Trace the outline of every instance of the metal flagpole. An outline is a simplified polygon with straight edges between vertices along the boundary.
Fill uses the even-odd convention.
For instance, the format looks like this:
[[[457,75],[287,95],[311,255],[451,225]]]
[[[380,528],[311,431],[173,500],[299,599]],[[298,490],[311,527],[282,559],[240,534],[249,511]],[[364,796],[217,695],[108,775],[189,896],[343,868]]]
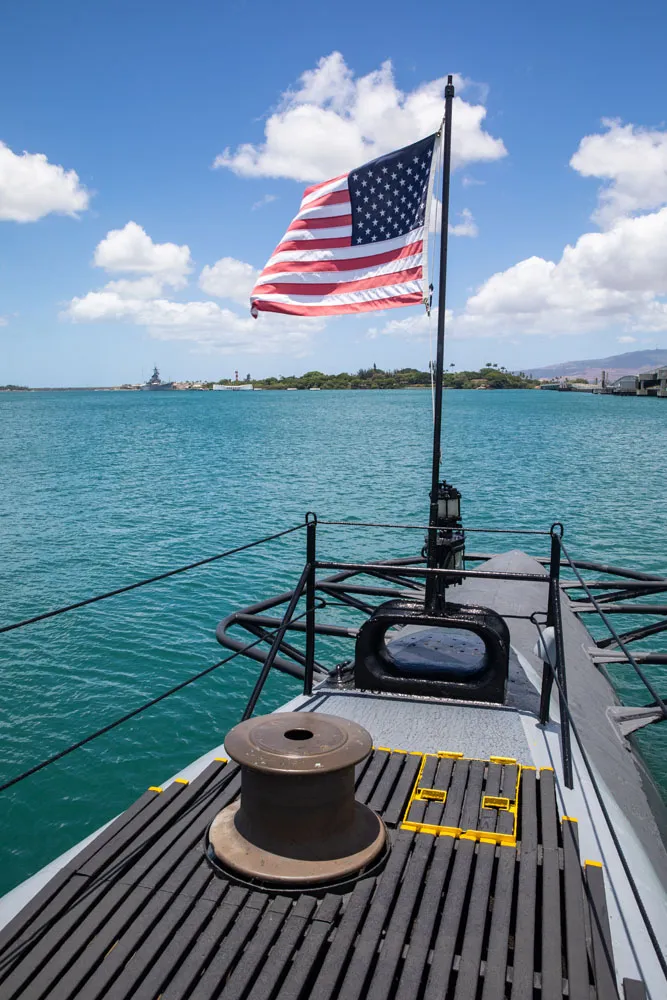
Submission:
[[[448,75],[445,91],[445,106],[443,158],[440,258],[436,363],[435,378],[434,423],[429,528],[434,529],[438,523],[438,490],[440,474],[442,408],[446,295],[448,227],[451,159],[452,106],[455,91],[452,75]],[[433,611],[436,607],[438,582],[434,575],[426,580],[426,608]],[[427,568],[436,568],[437,531],[429,529],[427,549]],[[425,220],[427,227],[430,220]]]

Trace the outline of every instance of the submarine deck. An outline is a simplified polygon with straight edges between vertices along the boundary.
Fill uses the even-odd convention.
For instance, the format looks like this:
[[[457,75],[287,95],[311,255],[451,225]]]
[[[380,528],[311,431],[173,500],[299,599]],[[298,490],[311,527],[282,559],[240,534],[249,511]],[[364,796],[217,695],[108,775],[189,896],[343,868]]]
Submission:
[[[617,994],[602,867],[580,858],[576,820],[558,819],[553,770],[521,766],[506,758],[470,761],[459,754],[426,754],[377,748],[357,769],[357,797],[382,814],[392,845],[384,868],[336,891],[291,893],[237,885],[213,873],[203,853],[204,833],[216,813],[239,794],[240,776],[237,766],[214,760],[190,783],[178,779],[163,790],[151,789],[62,868],[0,933],[0,994],[4,1000],[84,1000],[137,998],[241,1000],[367,999],[371,1000],[535,998],[615,998]],[[640,981],[624,980],[625,998],[639,1000],[647,995]]]

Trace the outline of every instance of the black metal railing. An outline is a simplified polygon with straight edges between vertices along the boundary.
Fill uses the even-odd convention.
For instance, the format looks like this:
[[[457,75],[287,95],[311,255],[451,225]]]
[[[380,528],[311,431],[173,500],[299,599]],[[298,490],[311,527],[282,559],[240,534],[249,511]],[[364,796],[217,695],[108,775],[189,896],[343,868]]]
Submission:
[[[667,591],[667,578],[587,560],[573,560],[564,544],[562,524],[556,523],[548,530],[470,527],[463,530],[469,533],[550,537],[550,557],[534,557],[546,568],[544,573],[503,572],[490,569],[428,569],[422,556],[400,557],[379,563],[317,559],[317,527],[430,531],[438,529],[426,525],[379,522],[321,521],[310,511],[302,523],[256,540],[121,587],[0,627],[1,634],[143,587],[303,530],[306,534],[306,562],[295,588],[233,613],[217,626],[216,637],[233,654],[209,667],[1,785],[1,791],[142,712],[240,655],[259,661],[262,667],[242,716],[247,719],[254,712],[271,671],[277,669],[301,681],[304,695],[312,695],[314,684],[329,679],[330,672],[316,657],[318,636],[336,640],[356,640],[358,628],[323,620],[317,613],[333,607],[367,616],[377,609],[376,599],[420,596],[426,580],[437,577],[443,580],[492,580],[549,584],[545,605],[526,614],[505,614],[506,618],[525,618],[538,628],[553,628],[554,664],[543,668],[540,704],[540,723],[547,724],[555,670],[560,708],[562,759],[565,785],[572,788],[572,767],[561,597],[574,589],[585,592],[582,601],[569,597],[570,608],[577,614],[597,613],[610,634],[596,643],[602,657],[608,655],[615,664],[620,654],[650,694],[662,720],[667,718],[665,699],[642,667],[667,661],[667,653],[656,652],[633,654],[628,645],[667,630],[667,619],[619,634],[608,617],[612,614],[667,615],[667,605],[637,603],[633,599]],[[582,570],[623,578],[622,584],[612,580],[584,580]],[[488,560],[492,555],[470,553],[465,556],[466,564]],[[304,649],[288,641],[288,633],[305,636]],[[253,638],[250,642],[230,633],[231,627],[240,627]],[[286,604],[282,618],[265,614]],[[574,580],[561,579],[563,568],[574,573]],[[319,570],[336,570],[333,575],[317,579]],[[305,597],[305,610],[296,613],[300,601]],[[358,581],[363,576],[378,583]]]

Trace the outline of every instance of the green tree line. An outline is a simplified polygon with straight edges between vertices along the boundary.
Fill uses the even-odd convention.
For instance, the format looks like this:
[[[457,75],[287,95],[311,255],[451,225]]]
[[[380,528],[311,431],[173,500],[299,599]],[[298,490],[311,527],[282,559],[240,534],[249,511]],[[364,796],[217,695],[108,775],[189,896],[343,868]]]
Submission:
[[[252,380],[249,374],[244,381],[251,382],[257,388],[272,390],[285,390],[289,388],[304,389],[318,388],[323,389],[388,389],[427,388],[432,384],[430,371],[422,371],[412,368],[404,368],[387,371],[374,367],[366,369],[360,369],[354,374],[347,373],[329,374],[314,370],[301,375],[279,376]],[[447,388],[457,389],[486,388],[490,389],[533,388],[538,382],[527,377],[523,372],[516,374],[494,364],[489,364],[477,371],[456,371],[450,366],[443,376],[443,385]],[[220,380],[220,384],[232,384],[232,380]]]

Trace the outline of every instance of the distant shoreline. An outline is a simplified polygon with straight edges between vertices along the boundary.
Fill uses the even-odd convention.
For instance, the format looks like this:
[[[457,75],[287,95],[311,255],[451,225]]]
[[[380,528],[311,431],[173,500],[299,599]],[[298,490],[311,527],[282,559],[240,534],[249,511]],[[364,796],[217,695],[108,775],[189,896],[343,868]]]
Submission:
[[[406,368],[385,371],[374,365],[372,368],[360,369],[355,373],[342,372],[335,374],[329,374],[316,370],[309,371],[303,374],[255,379],[249,374],[242,380],[221,379],[216,381],[186,381],[170,383],[173,388],[167,389],[163,386],[146,386],[142,384],[125,384],[116,386],[48,387],[35,388],[8,384],[0,387],[0,391],[137,391],[147,388],[154,388],[158,391],[206,391],[217,388],[271,391],[290,390],[351,390],[404,389],[430,389],[432,382],[432,372]],[[515,373],[497,365],[490,363],[479,370],[446,371],[443,376],[443,387],[454,389],[532,389],[538,385],[537,380],[527,377],[523,372]]]

